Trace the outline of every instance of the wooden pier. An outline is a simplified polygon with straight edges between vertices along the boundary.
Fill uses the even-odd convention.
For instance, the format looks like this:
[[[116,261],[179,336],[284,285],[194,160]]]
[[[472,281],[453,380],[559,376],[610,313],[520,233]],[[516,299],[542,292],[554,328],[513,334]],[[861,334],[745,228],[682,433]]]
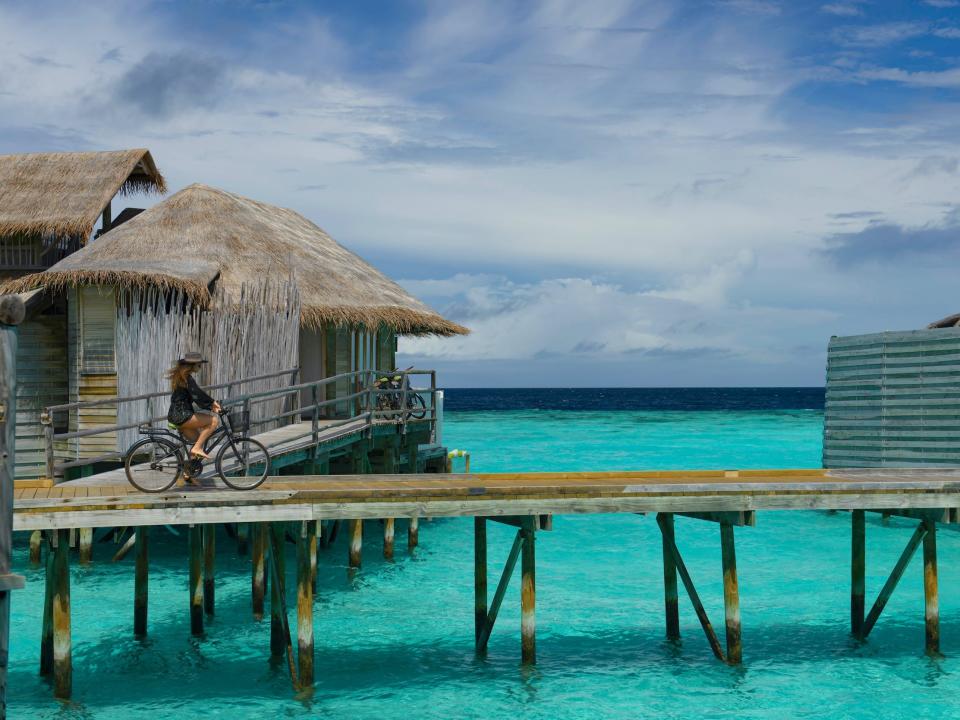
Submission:
[[[157,495],[140,494],[127,484],[95,484],[88,480],[15,490],[14,528],[19,531],[42,531],[48,547],[47,598],[41,647],[41,670],[54,673],[56,694],[68,696],[71,672],[68,533],[75,528],[136,527],[135,633],[146,633],[148,526],[188,525],[191,628],[201,633],[204,614],[213,612],[213,534],[203,530],[217,524],[250,529],[252,614],[263,616],[265,584],[270,584],[271,655],[286,656],[295,687],[313,683],[313,603],[318,537],[324,524],[342,520],[348,524],[351,568],[358,569],[363,519],[384,519],[385,540],[392,540],[396,519],[408,518],[410,546],[415,545],[416,523],[420,517],[474,517],[474,641],[477,652],[484,652],[517,561],[521,566],[521,659],[528,664],[536,659],[536,540],[538,533],[552,529],[554,514],[655,513],[662,537],[666,636],[679,638],[678,577],[688,595],[713,655],[729,664],[741,663],[742,653],[735,528],[755,525],[757,511],[796,510],[851,510],[851,633],[862,640],[871,632],[915,552],[923,547],[926,651],[939,654],[939,623],[936,538],[937,525],[960,521],[960,472],[945,470],[813,470],[472,474],[375,474],[271,477],[258,491],[238,492],[219,488],[179,490]],[[676,535],[675,515],[718,525],[724,593],[725,643],[721,643],[682,557],[683,538]],[[868,608],[865,595],[866,539],[864,516],[868,511],[914,519],[918,526],[874,603]],[[488,592],[487,522],[516,526],[517,534],[491,599]],[[288,626],[284,584],[284,536],[297,546],[296,643]],[[363,461],[393,467],[390,452]]]

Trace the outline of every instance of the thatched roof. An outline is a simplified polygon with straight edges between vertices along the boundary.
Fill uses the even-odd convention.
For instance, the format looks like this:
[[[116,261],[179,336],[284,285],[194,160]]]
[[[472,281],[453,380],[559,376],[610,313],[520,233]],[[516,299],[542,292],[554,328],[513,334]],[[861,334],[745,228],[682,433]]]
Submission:
[[[89,237],[99,216],[110,200],[119,192],[125,194],[140,191],[165,192],[165,182],[146,148],[119,151],[43,153],[0,155],[0,236],[17,234]]]
[[[960,314],[954,314],[929,324],[926,329],[948,328],[951,327],[960,326]]]
[[[26,276],[0,287],[0,292],[20,292],[41,286],[54,288],[94,283],[131,288],[152,286],[180,290],[202,304],[210,303],[212,281],[227,298],[238,298],[241,288],[269,280],[283,282],[293,276],[300,294],[303,324],[312,328],[327,323],[375,328],[383,324],[405,334],[463,335],[469,330],[440,316],[362,259],[340,245],[316,225],[292,210],[276,207],[201,184],[193,184],[140,214],[43,272]]]

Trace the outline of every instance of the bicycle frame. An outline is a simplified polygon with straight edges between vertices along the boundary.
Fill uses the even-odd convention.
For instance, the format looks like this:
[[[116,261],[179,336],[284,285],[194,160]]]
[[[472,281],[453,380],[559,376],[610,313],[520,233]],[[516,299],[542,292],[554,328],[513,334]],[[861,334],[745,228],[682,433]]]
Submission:
[[[233,450],[237,452],[234,437],[240,437],[244,435],[235,433],[228,413],[222,411],[217,414],[221,422],[218,427],[205,442],[203,448],[205,452],[217,446],[222,438],[226,437]],[[177,448],[182,450],[184,456],[189,460],[191,443],[179,431],[175,432],[168,429],[142,429],[140,434],[156,437],[161,436],[169,438],[173,440]]]

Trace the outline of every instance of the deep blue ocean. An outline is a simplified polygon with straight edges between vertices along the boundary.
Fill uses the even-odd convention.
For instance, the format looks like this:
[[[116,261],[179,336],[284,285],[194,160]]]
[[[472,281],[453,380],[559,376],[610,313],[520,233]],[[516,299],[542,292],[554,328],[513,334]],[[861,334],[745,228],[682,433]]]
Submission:
[[[518,577],[510,586],[485,658],[473,652],[473,524],[469,519],[422,521],[419,548],[410,556],[402,546],[406,523],[398,520],[398,552],[393,562],[383,561],[380,524],[366,523],[362,571],[347,574],[345,536],[320,555],[315,619],[317,686],[312,693],[293,694],[283,664],[268,662],[269,625],[251,618],[249,563],[222,532],[218,538],[217,610],[200,639],[190,637],[185,539],[158,527],[151,543],[149,640],[132,638],[133,558],[112,564],[113,544],[98,544],[93,565],[72,568],[74,701],[58,704],[37,671],[43,588],[42,573],[27,564],[25,537],[17,538],[15,569],[27,576],[27,588],[14,594],[8,714],[13,718],[101,719],[235,718],[529,718],[587,720],[598,718],[960,718],[960,534],[946,527],[939,532],[942,659],[924,655],[922,579],[918,562],[911,564],[867,642],[859,643],[849,635],[850,518],[847,513],[759,512],[756,526],[736,530],[745,663],[730,668],[715,661],[681,588],[681,643],[664,639],[661,543],[654,517],[633,515],[557,516],[553,530],[537,535],[537,666],[520,665]],[[473,469],[481,471],[819,467],[821,450],[823,390],[795,389],[448,390],[444,444],[469,451]],[[677,518],[677,542],[711,619],[722,636],[723,612],[718,528],[710,523]],[[872,601],[914,529],[910,521],[868,518],[867,591]],[[489,556],[492,588],[514,530],[491,523]]]

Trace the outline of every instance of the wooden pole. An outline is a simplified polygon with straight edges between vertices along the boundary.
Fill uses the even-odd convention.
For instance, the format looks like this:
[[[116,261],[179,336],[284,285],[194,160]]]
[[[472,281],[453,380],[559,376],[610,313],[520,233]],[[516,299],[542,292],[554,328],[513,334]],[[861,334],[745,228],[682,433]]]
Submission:
[[[53,670],[53,600],[54,578],[54,565],[53,534],[57,531],[46,531],[48,546],[45,567],[45,591],[40,650],[40,674],[44,676],[52,674]]]
[[[278,657],[285,653],[288,639],[284,636],[284,629],[287,625],[285,610],[284,586],[285,570],[284,548],[285,538],[285,524],[280,522],[275,522],[266,524],[266,532],[270,546],[269,551],[272,581],[270,587],[271,636],[270,643],[271,656]]]
[[[419,535],[419,517],[413,517],[409,519],[408,532],[408,551],[412,552],[418,545]]]
[[[69,544],[69,536],[67,530],[57,530],[56,546],[53,552],[53,584],[52,597],[53,657],[54,696],[61,699],[67,699],[71,696],[72,688],[71,610],[70,603]]]
[[[491,633],[499,613],[500,608],[517,561],[520,555],[523,544],[523,535],[522,529],[517,532],[488,611],[486,621],[477,643],[477,651],[483,651],[486,647]]]
[[[525,664],[534,664],[536,660],[535,619],[535,599],[536,595],[535,580],[535,517],[526,518],[522,529],[523,543],[521,558],[521,639],[522,661]]]
[[[42,531],[36,530],[31,533],[29,541],[29,561],[31,565],[35,567],[40,565],[41,560],[42,538]]]
[[[863,633],[865,605],[865,572],[866,552],[865,533],[865,510],[853,510],[851,514],[852,534],[851,557],[851,631],[855,637],[861,638]]]
[[[237,523],[237,546],[238,554],[242,556],[246,555],[248,551],[248,539],[250,528],[250,523]]]
[[[298,661],[298,676],[301,687],[313,685],[314,679],[313,582],[314,584],[313,568],[315,559],[316,537],[316,523],[312,521],[304,521],[298,538],[297,607]]]
[[[203,579],[203,602],[205,614],[213,615],[215,610],[215,555],[216,533],[216,524],[210,523],[202,526],[204,558]]]
[[[203,541],[202,527],[198,525],[190,525],[188,532],[189,573],[190,619],[191,634],[196,635],[203,635],[203,594],[202,571]]]
[[[741,626],[738,582],[735,551],[734,532],[733,526],[727,522],[721,522],[720,526],[726,632],[726,661],[731,664],[738,664],[742,662]]]
[[[251,563],[252,567],[252,573],[251,586],[253,615],[256,620],[262,620],[264,612],[264,601],[266,585],[265,564],[265,556],[267,540],[264,523],[252,523],[251,527],[252,553]]]
[[[350,524],[349,566],[352,570],[361,567],[363,523],[361,519],[349,520]]]
[[[147,636],[148,600],[148,581],[149,575],[148,564],[149,526],[142,526],[135,529],[135,580],[134,603],[134,635],[141,638]]]
[[[314,527],[310,539],[311,545],[309,549],[310,554],[311,572],[311,587],[314,594],[316,594],[318,565],[318,540],[322,530],[322,523],[320,520],[312,521]]]
[[[475,640],[476,650],[480,650],[480,639],[486,625],[488,613],[488,601],[487,544],[487,534],[486,519],[482,517],[474,517],[475,585]]]
[[[940,653],[938,582],[936,538],[936,523],[932,520],[925,520],[926,532],[923,542],[925,613],[925,629],[926,653],[935,655]]]
[[[384,534],[383,555],[385,559],[392,560],[394,556],[394,545],[395,523],[394,518],[386,518],[384,521]]]
[[[81,528],[79,531],[79,562],[82,564],[87,564],[91,562],[92,558],[93,528]]]
[[[667,639],[676,640],[680,638],[678,593],[676,566],[674,562],[672,553],[669,548],[665,532],[662,537],[662,545],[666,631]],[[674,514],[664,514],[664,523],[668,525],[671,537],[674,531]]]

